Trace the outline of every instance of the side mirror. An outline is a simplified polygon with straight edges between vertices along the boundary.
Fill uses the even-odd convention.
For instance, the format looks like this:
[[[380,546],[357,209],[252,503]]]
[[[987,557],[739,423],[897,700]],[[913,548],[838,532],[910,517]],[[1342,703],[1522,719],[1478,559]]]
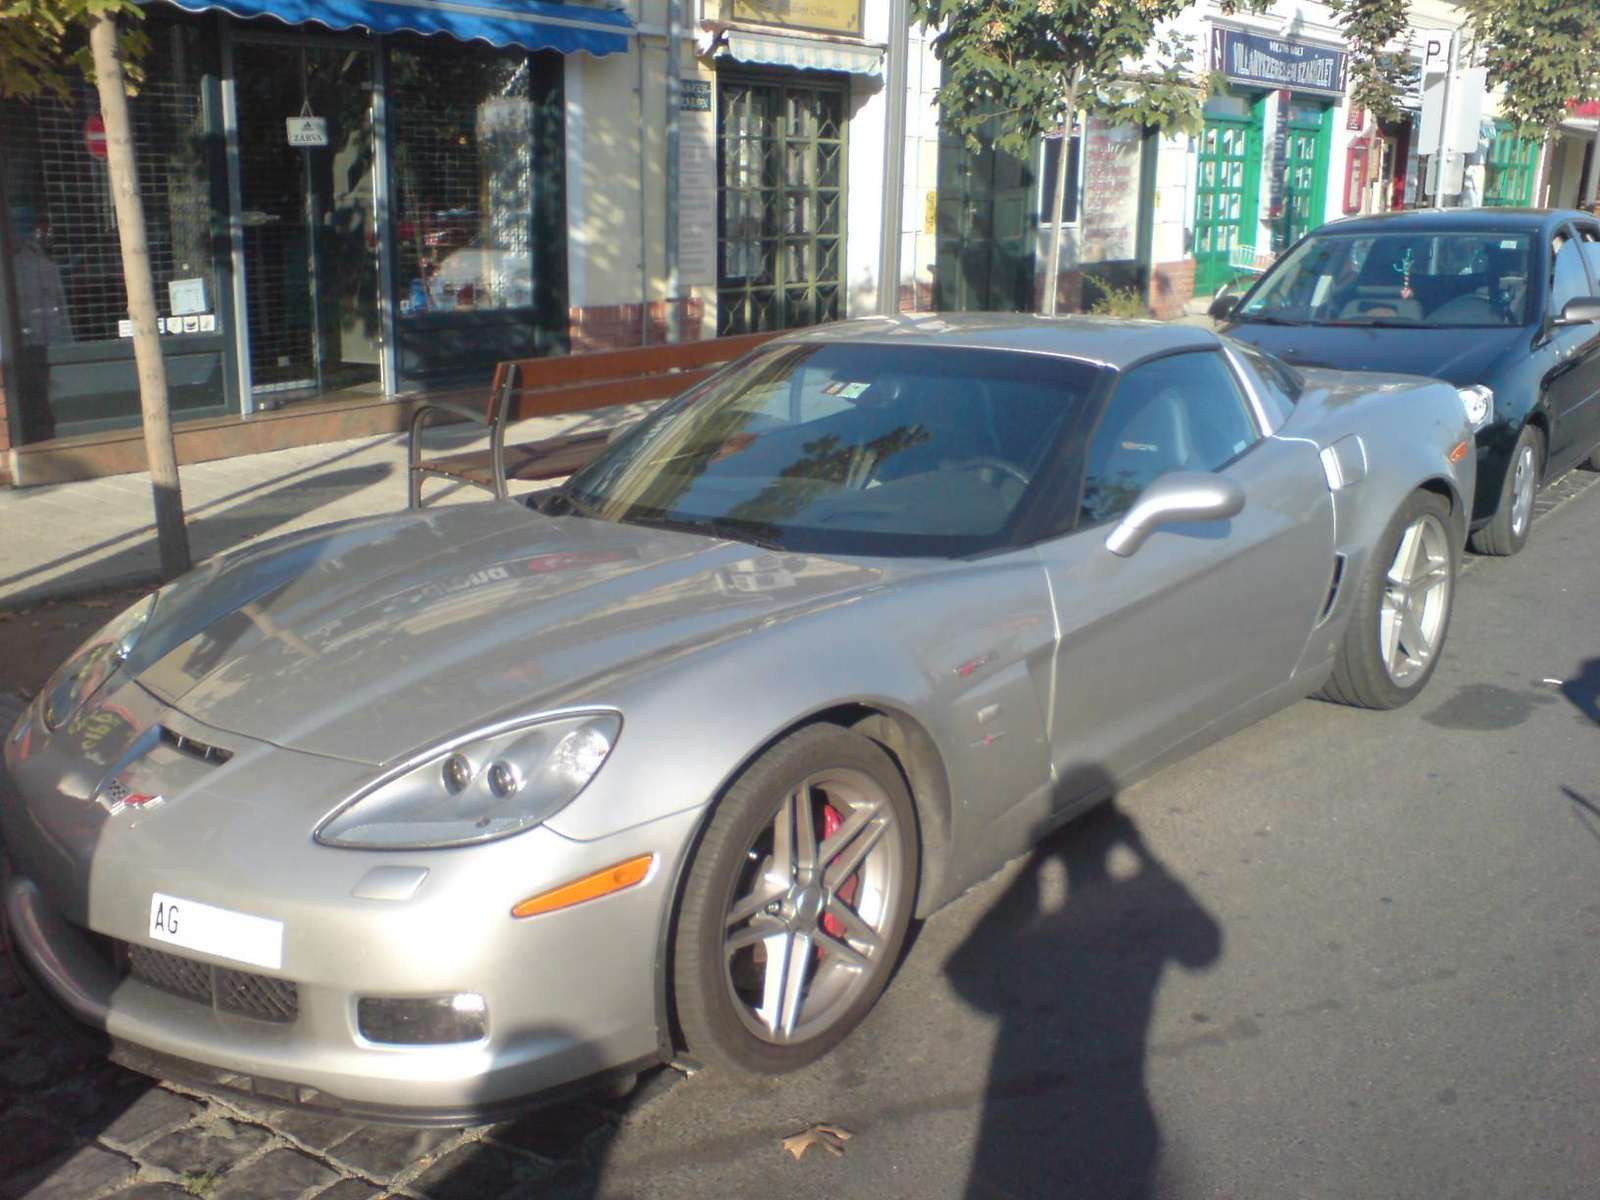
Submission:
[[[1173,472],[1157,479],[1144,490],[1106,539],[1107,549],[1121,557],[1131,556],[1161,526],[1177,523],[1197,523],[1231,518],[1241,511],[1245,502],[1244,490],[1235,482],[1220,475],[1195,472]]]
[[[1233,290],[1235,285],[1230,283],[1220,288],[1214,296],[1207,310],[1207,314],[1212,320],[1225,321],[1232,317],[1237,307],[1241,297]]]
[[[1565,305],[1555,322],[1556,326],[1564,326],[1593,323],[1600,320],[1600,297],[1591,296],[1572,299]]]

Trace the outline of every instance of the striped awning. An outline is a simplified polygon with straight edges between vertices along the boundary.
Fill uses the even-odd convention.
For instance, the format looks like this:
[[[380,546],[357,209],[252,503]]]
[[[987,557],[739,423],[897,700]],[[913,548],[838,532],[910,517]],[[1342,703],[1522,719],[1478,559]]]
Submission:
[[[272,17],[291,25],[315,24],[336,31],[360,29],[379,34],[443,34],[464,42],[480,41],[496,47],[519,46],[529,50],[553,50],[563,53],[586,53],[596,57],[626,52],[634,27],[627,14],[617,9],[555,2],[551,0],[167,0],[190,12],[220,11],[242,18]]]
[[[732,29],[728,29],[721,51],[727,56],[744,62],[806,70],[832,71],[871,76],[879,75],[885,47],[881,45]]]

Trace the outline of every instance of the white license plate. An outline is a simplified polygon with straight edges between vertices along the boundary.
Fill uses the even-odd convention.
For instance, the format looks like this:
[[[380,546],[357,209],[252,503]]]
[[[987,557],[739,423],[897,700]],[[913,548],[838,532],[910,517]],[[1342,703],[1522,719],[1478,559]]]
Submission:
[[[254,965],[275,969],[282,968],[283,923],[156,892],[151,899],[149,933],[151,939]]]

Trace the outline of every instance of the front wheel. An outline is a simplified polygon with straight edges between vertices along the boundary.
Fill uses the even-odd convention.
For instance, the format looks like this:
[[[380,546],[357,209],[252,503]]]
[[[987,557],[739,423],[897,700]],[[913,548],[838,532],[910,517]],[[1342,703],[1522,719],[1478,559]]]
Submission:
[[[1542,463],[1543,435],[1537,427],[1530,425],[1523,428],[1515,444],[1497,508],[1492,521],[1471,535],[1471,548],[1480,555],[1509,556],[1518,553],[1526,544],[1531,526],[1534,502]]]
[[[834,725],[802,728],[761,755],[722,796],[691,862],[681,900],[673,951],[675,1006],[688,1051],[701,1061],[747,1072],[778,1073],[802,1067],[831,1049],[867,1014],[887,983],[909,923],[919,861],[914,811],[903,777],[889,755],[872,741]]]
[[[1332,676],[1320,693],[1325,699],[1360,707],[1391,710],[1408,702],[1420,692],[1437,665],[1449,623],[1460,554],[1447,502],[1436,494],[1418,490],[1398,510],[1375,547],[1368,570],[1359,585]]]

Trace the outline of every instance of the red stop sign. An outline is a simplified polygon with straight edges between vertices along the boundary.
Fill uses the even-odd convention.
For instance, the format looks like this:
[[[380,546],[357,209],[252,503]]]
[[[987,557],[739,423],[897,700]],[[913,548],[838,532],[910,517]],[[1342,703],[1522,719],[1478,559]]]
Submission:
[[[94,114],[87,119],[84,126],[83,135],[86,148],[90,156],[103,160],[107,158],[108,152],[104,120],[100,114]]]

